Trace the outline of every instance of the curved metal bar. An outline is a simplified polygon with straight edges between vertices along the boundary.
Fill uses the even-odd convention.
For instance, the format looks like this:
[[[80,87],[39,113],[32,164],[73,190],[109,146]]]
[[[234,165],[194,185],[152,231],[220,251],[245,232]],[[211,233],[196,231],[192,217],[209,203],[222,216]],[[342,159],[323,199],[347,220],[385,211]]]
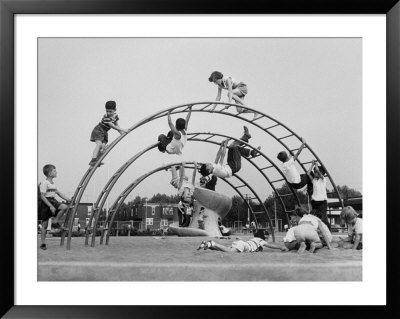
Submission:
[[[145,153],[150,150],[156,146],[155,144],[148,147],[137,154],[119,168],[115,174],[111,178],[107,183],[96,202],[95,211],[91,216],[88,224],[91,225],[92,224],[92,220],[94,217],[94,224],[92,229],[96,230],[99,216],[105,202],[113,186],[118,179],[127,168],[137,159]],[[192,138],[200,135],[215,136],[227,138],[240,142],[250,148],[257,151],[260,155],[268,161],[279,173],[283,178],[286,181],[285,177],[279,168],[260,150],[258,150],[249,144],[241,140],[227,135],[215,133],[205,132],[196,132],[188,134],[188,136],[194,136],[188,138],[188,140],[205,142],[214,144],[219,145],[220,143],[207,139]],[[243,157],[248,161],[261,173],[270,185],[273,190],[276,194],[281,203],[282,207],[286,210],[284,203],[281,196],[280,197],[275,187],[266,174],[262,171],[258,165],[253,162],[251,158]],[[96,231],[92,231],[92,237],[91,246],[94,247],[95,243]],[[290,189],[295,197],[298,204],[300,204],[297,194],[288,183]],[[89,228],[86,228],[86,234],[85,245],[88,245],[89,232]],[[100,198],[103,198],[99,206],[96,205],[100,202]]]
[[[63,226],[62,239],[61,245],[63,242],[64,230],[68,230],[68,234],[67,249],[69,250],[70,246],[73,222],[72,216],[74,216],[81,198],[87,185],[100,163],[121,139],[135,129],[146,123],[167,115],[169,111],[173,114],[188,112],[189,109],[194,106],[204,106],[197,110],[192,108],[192,112],[202,112],[217,113],[235,117],[241,119],[258,127],[266,132],[282,145],[286,149],[291,152],[287,145],[281,139],[270,132],[269,129],[276,126],[280,126],[284,128],[299,140],[301,140],[299,136],[283,124],[269,116],[259,111],[246,106],[241,106],[241,108],[251,111],[259,115],[259,116],[252,120],[249,120],[243,117],[239,114],[233,114],[220,110],[212,111],[207,108],[213,104],[228,106],[236,106],[236,104],[212,101],[213,102],[201,102],[189,103],[171,107],[161,111],[157,112],[150,116],[140,121],[128,129],[128,133],[124,133],[114,140],[100,157],[94,166],[89,168],[84,175],[74,194],[68,210],[64,226],[68,225],[68,229]],[[276,123],[276,124],[266,128],[264,128],[256,122],[254,122],[262,118],[266,118]],[[324,166],[327,174],[343,208],[343,202],[334,182],[325,166]],[[318,161],[319,163],[323,165],[322,161],[321,161],[310,147],[306,145],[309,150]],[[304,165],[298,160],[298,162],[304,171],[306,171]]]
[[[118,197],[112,205],[112,207],[109,212],[109,216],[111,216],[110,220],[108,223],[109,227],[107,228],[110,229],[117,211],[118,211],[120,206],[124,201],[125,199],[130,193],[135,188],[144,180],[155,173],[175,165],[179,165],[182,164],[178,162],[176,163],[168,164],[164,165],[145,174],[140,177],[133,182],[127,187],[125,189]],[[266,213],[273,239],[274,242],[275,240],[274,232],[267,208],[265,206],[258,195],[241,177],[236,174],[232,175],[237,178],[247,186],[258,200],[261,204]],[[106,238],[106,244],[110,243],[109,242],[110,231],[108,230]],[[255,216],[254,211],[248,203],[249,207],[253,213],[254,218]],[[235,188],[236,193],[237,191],[244,200],[243,195]],[[233,185],[225,180],[227,179],[222,178],[227,183],[232,186]]]

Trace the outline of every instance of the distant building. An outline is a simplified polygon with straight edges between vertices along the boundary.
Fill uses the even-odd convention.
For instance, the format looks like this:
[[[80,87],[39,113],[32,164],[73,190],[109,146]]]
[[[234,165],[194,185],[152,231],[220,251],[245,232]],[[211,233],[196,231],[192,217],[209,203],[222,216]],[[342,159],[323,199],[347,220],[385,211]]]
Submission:
[[[132,219],[135,221],[141,223],[134,223],[134,228],[145,229],[158,229],[169,226],[172,223],[178,221],[178,205],[176,204],[147,203],[143,205],[135,205],[132,209]]]

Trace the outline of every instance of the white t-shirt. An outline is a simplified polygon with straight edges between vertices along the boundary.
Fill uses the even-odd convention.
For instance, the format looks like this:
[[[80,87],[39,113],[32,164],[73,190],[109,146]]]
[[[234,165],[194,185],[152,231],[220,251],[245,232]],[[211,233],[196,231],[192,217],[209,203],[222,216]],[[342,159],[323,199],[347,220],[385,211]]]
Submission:
[[[232,175],[232,171],[229,165],[225,164],[226,165],[217,164],[213,163],[213,175],[223,178],[231,177]]]
[[[300,219],[299,224],[303,221],[311,222],[311,223],[315,230],[318,230],[318,220],[316,216],[310,214],[306,214]],[[328,227],[325,223],[321,221],[322,228],[323,228],[328,238],[329,242],[333,241],[332,240],[332,235]],[[322,234],[321,235],[322,237]]]
[[[301,181],[300,175],[298,172],[296,166],[295,168],[295,163],[293,157],[292,157],[286,162],[282,163],[282,170],[284,175],[289,183],[300,183]]]
[[[294,230],[296,227],[296,226],[291,228],[287,231],[286,235],[283,239],[284,242],[289,242],[296,241],[295,235],[294,234]]]
[[[354,226],[350,224],[348,226],[348,232],[349,236],[353,235],[353,233],[357,234],[361,234],[363,233],[362,226],[362,219],[360,218],[356,218],[356,221]]]
[[[320,179],[314,178],[312,182],[313,186],[313,190],[312,199],[315,201],[322,201],[327,200],[326,183],[326,179],[324,178]]]
[[[185,131],[181,130],[183,131],[179,131],[181,135],[181,138],[178,140],[174,138],[172,140],[167,146],[166,149],[169,154],[175,154],[180,155],[182,154],[182,150],[186,143],[187,139],[187,135],[183,133]]]
[[[41,180],[39,187],[42,194],[44,193],[44,195],[46,198],[50,197],[54,198],[56,197],[57,187],[55,183],[54,182],[52,183],[46,179],[42,181]]]

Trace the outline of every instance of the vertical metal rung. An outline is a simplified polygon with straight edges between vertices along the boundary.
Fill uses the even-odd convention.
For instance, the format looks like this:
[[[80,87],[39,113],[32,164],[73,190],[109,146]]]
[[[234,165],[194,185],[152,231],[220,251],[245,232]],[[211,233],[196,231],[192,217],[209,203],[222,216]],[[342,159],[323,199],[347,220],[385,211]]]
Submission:
[[[236,188],[246,187],[248,185],[242,184],[244,185],[237,186]]]
[[[257,117],[250,121],[251,122],[257,121],[259,119],[265,116],[261,115]]]
[[[199,135],[201,134],[197,133],[196,134],[190,137],[189,139],[192,139],[198,136]]]
[[[280,181],[284,181],[286,179],[280,179],[278,180],[272,181],[269,183],[275,183]]]
[[[191,109],[189,108],[193,106],[193,104],[188,106],[182,111],[185,111],[189,109]]]
[[[274,167],[275,166],[271,165],[260,169],[261,170],[263,170]]]
[[[293,134],[289,134],[289,135],[284,136],[280,138],[277,139],[280,140],[293,136]]]
[[[276,124],[271,126],[263,129],[266,131],[270,129],[280,125],[281,124]]]
[[[203,110],[210,106],[212,104],[209,104],[204,107],[199,110]]]
[[[304,165],[312,163],[314,161],[310,161],[301,163],[299,164]]]
[[[210,136],[203,140],[204,141],[206,141],[215,136],[214,134]]]
[[[282,197],[291,196],[295,195],[293,193],[289,193],[287,194],[277,194],[277,196]]]

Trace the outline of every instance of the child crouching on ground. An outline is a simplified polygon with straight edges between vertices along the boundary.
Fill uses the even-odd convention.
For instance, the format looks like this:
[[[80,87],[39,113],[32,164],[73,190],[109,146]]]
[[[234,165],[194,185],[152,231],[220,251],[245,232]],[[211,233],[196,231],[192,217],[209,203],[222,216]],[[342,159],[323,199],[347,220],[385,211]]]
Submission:
[[[206,250],[208,249],[213,250],[225,252],[234,252],[238,253],[247,252],[255,252],[262,251],[263,247],[275,249],[279,249],[283,251],[286,249],[282,246],[272,243],[268,243],[269,232],[263,229],[258,229],[254,234],[254,238],[248,241],[239,240],[232,242],[231,246],[229,247],[216,243],[212,240],[206,241],[202,241],[200,245],[198,246],[197,250],[203,249]]]
[[[346,206],[342,211],[340,215],[342,221],[346,223],[348,227],[348,237],[341,238],[344,242],[342,247],[346,249],[361,250],[362,248],[362,232],[363,234],[362,225],[362,219],[358,217],[357,212],[350,206]]]

